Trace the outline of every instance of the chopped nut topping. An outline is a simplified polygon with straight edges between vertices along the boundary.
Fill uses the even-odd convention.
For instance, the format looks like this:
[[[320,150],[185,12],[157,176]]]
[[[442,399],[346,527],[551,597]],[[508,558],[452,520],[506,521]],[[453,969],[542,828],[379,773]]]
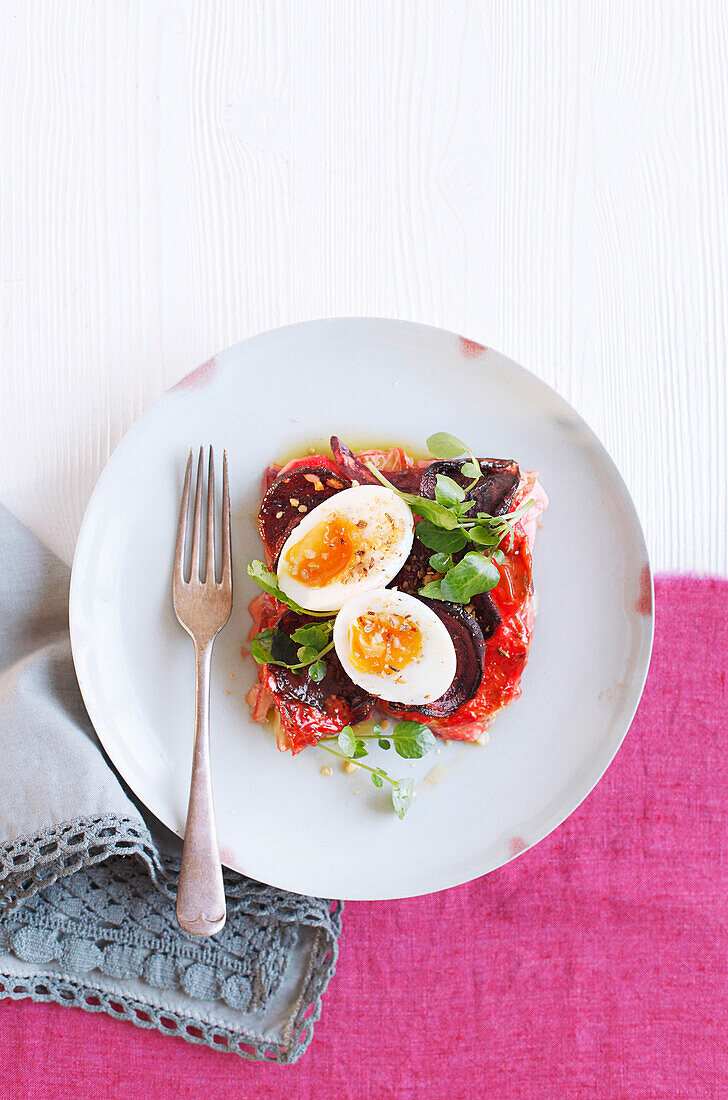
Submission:
[[[283,515],[283,511],[278,511],[276,514],[276,518],[278,519],[282,518]]]
[[[297,507],[299,504],[299,500],[295,498],[289,498],[289,501],[292,506]]]
[[[329,766],[323,766],[320,770],[321,775],[326,776],[330,776],[332,773],[332,768]]]
[[[349,774],[353,773],[356,769],[356,765],[350,761],[346,761],[343,765],[343,770]]]
[[[298,505],[298,510],[300,513],[304,513],[308,510],[306,505]]]

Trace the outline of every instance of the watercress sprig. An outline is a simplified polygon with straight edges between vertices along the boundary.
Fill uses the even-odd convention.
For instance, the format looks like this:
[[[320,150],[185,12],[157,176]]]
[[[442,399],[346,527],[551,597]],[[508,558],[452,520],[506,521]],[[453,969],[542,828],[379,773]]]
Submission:
[[[448,433],[442,432],[431,435],[426,442],[428,450],[433,457],[443,460],[455,460],[465,453],[469,456],[470,461],[462,466],[462,475],[474,479],[465,491],[466,495],[473,488],[482,475],[482,470],[479,462],[472,451],[459,439]]]
[[[318,743],[321,748],[369,772],[374,786],[380,789],[385,781],[392,786],[391,794],[394,811],[401,820],[412,803],[414,795],[414,783],[412,779],[394,779],[385,770],[361,763],[361,757],[368,756],[367,741],[376,740],[381,748],[386,750],[393,746],[398,755],[406,759],[419,759],[435,747],[436,742],[431,730],[420,723],[412,721],[400,721],[394,727],[391,734],[385,734],[380,726],[375,726],[372,734],[358,736],[351,726],[345,726],[335,738],[339,749],[323,743],[335,737],[322,738]]]
[[[302,626],[293,631],[290,636],[276,627],[270,627],[260,632],[251,642],[251,653],[257,663],[280,665],[295,672],[308,667],[308,676],[315,682],[320,682],[326,673],[326,663],[322,658],[335,647],[331,637],[333,629],[333,619],[329,621]]]
[[[464,488],[448,475],[436,474],[434,500],[399,491],[368,461],[367,466],[380,482],[393,489],[421,519],[414,530],[418,540],[435,552],[429,559],[430,568],[443,576],[426,584],[419,590],[421,595],[438,600],[466,604],[476,595],[489,591],[498,584],[500,577],[498,566],[504,563],[504,554],[499,548],[506,537],[512,535],[515,525],[534,503],[530,499],[508,514],[495,516],[482,511],[472,516],[475,501],[466,499],[483,475],[479,460],[465,443],[448,433],[441,432],[428,437],[427,448],[435,458],[451,462],[466,453],[469,460],[461,466],[462,473],[473,480]],[[455,563],[454,556],[467,548],[469,542],[474,547]]]

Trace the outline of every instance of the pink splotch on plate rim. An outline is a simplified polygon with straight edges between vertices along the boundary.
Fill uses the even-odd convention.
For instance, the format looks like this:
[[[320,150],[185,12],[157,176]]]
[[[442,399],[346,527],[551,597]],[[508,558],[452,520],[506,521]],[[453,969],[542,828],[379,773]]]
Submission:
[[[474,341],[462,337],[458,337],[458,345],[460,353],[465,359],[474,359],[479,357],[487,350],[486,347]]]
[[[641,568],[639,583],[639,593],[635,603],[635,609],[638,614],[645,616],[650,616],[653,610],[651,573],[648,563]]]
[[[212,382],[216,376],[217,372],[217,364],[215,358],[213,357],[201,365],[190,372],[171,388],[168,392],[172,392],[194,390],[198,390],[204,388]]]
[[[509,839],[508,846],[509,852],[511,856],[516,856],[526,851],[528,847],[528,845],[522,836],[514,836]]]

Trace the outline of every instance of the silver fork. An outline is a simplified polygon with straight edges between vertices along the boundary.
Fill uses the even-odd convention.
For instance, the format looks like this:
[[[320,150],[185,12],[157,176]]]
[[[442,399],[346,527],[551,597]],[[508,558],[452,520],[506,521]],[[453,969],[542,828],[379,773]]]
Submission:
[[[215,504],[213,451],[210,447],[207,507],[207,543],[204,581],[200,579],[202,495],[203,491],[203,448],[200,448],[195,496],[191,554],[191,571],[189,581],[184,577],[192,463],[192,450],[188,459],[180,511],[173,575],[173,601],[176,618],[194,641],[196,672],[196,720],[190,793],[176,908],[178,922],[184,931],[197,936],[209,936],[221,930],[226,921],[226,908],[221,865],[214,816],[210,760],[209,727],[209,699],[211,656],[215,637],[228,621],[232,606],[232,579],[230,513],[227,455],[223,454],[222,531],[222,576],[218,583],[215,571]]]

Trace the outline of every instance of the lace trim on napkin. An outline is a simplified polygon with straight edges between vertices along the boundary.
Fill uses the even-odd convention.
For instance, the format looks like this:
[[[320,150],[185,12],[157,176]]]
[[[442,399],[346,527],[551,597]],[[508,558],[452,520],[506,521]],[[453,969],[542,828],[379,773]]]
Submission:
[[[157,882],[160,865],[156,849],[147,830],[139,827],[139,819],[107,815],[95,818],[81,818],[55,826],[34,837],[19,837],[0,847],[0,911],[11,910],[59,878],[73,875],[82,868],[105,861],[112,855],[137,855],[143,859],[150,874]]]
[[[341,904],[289,894],[229,872],[224,873],[230,919],[213,941],[201,941],[180,932],[174,916],[174,898],[179,859],[159,855],[148,832],[137,820],[108,816],[65,823],[32,838],[24,837],[0,847],[0,907],[7,914],[0,928],[0,949],[34,965],[53,964],[66,972],[31,978],[0,977],[0,997],[30,997],[102,1012],[196,1042],[251,1057],[293,1062],[304,1052],[321,1011],[320,999],[336,964]],[[216,1026],[196,1016],[158,1008],[132,997],[106,993],[93,982],[93,971],[115,979],[140,979],[158,990],[177,990],[196,1000],[217,1001],[242,1012],[260,1011],[278,990],[302,925],[316,930],[304,987],[291,1019],[284,1045]],[[70,977],[89,973],[89,982]]]

